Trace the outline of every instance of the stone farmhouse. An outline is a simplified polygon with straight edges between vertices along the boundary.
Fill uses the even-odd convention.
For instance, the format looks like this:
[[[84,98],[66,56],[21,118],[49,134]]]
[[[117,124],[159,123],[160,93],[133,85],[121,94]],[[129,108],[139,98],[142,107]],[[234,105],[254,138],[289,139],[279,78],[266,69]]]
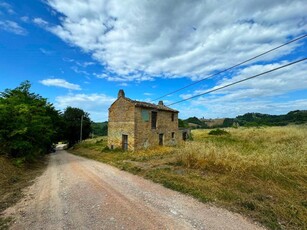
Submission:
[[[124,91],[120,90],[118,93],[118,99],[109,107],[108,128],[108,147],[111,149],[116,149],[133,150],[146,148],[159,145],[169,145],[167,146],[176,145],[182,138],[182,134],[178,128],[178,111],[165,106],[161,100],[158,105],[150,103],[132,100],[126,97]]]

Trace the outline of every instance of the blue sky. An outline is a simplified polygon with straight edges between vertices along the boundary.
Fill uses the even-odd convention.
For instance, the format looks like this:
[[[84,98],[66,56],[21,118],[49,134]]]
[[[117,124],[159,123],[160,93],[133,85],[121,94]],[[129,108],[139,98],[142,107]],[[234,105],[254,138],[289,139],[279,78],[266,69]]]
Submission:
[[[0,91],[18,86],[22,81],[29,80],[32,84],[32,90],[46,98],[62,111],[68,106],[79,107],[90,113],[93,121],[107,121],[109,105],[115,100],[119,89],[124,89],[127,97],[138,100],[149,101],[229,67],[307,33],[306,1],[265,0],[249,1],[192,1],[162,0],[154,1],[132,0],[123,1],[91,0],[29,0],[25,1],[13,0],[0,1]],[[300,63],[240,84],[172,106],[180,111],[181,119],[193,116],[209,118],[233,117],[249,112],[276,114],[286,113],[292,110],[307,108],[307,60]],[[214,77],[162,99],[166,105],[226,84],[269,70],[307,56],[307,37],[226,73]]]

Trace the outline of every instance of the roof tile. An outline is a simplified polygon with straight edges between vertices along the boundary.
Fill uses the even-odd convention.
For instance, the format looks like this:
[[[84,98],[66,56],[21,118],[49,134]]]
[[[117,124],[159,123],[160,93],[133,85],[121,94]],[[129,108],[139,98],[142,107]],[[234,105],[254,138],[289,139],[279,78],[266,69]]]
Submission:
[[[125,97],[125,99],[129,101],[135,105],[137,107],[149,108],[154,109],[160,110],[173,112],[178,113],[178,111],[168,107],[164,105],[158,105],[151,103],[139,101],[133,100]]]

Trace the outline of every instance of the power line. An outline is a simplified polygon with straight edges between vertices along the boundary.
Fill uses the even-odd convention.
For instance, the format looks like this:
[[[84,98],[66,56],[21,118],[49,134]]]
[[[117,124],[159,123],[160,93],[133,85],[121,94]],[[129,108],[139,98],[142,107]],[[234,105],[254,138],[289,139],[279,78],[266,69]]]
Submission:
[[[287,42],[274,48],[260,54],[246,60],[228,68],[218,72],[214,74],[209,75],[209,76],[197,81],[183,87],[171,92],[166,94],[151,101],[152,102],[165,97],[173,94],[187,88],[191,86],[199,83],[207,79],[215,76],[228,71],[244,64],[250,61],[262,56],[278,49],[285,46],[302,39],[306,37],[307,35],[307,34],[305,34],[301,36]]]
[[[219,87],[205,92],[188,98],[172,103],[166,106],[169,106],[183,102],[200,96],[211,93],[212,92],[220,90],[236,84],[249,80],[274,71],[290,66],[306,60],[307,60],[307,56],[306,58],[300,59],[298,60],[284,65],[267,71],[261,73],[235,82]]]

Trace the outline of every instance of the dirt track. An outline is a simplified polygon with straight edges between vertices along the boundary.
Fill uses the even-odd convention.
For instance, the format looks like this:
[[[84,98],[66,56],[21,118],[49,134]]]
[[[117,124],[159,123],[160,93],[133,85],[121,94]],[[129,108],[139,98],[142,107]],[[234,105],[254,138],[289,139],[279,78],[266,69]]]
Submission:
[[[236,229],[262,229],[239,215],[201,203],[192,198],[170,190],[159,185],[104,164],[72,155],[63,150],[56,153],[51,155],[48,167],[42,176],[38,178],[34,185],[27,189],[25,198],[15,206],[5,211],[5,215],[12,215],[16,219],[11,229]]]

